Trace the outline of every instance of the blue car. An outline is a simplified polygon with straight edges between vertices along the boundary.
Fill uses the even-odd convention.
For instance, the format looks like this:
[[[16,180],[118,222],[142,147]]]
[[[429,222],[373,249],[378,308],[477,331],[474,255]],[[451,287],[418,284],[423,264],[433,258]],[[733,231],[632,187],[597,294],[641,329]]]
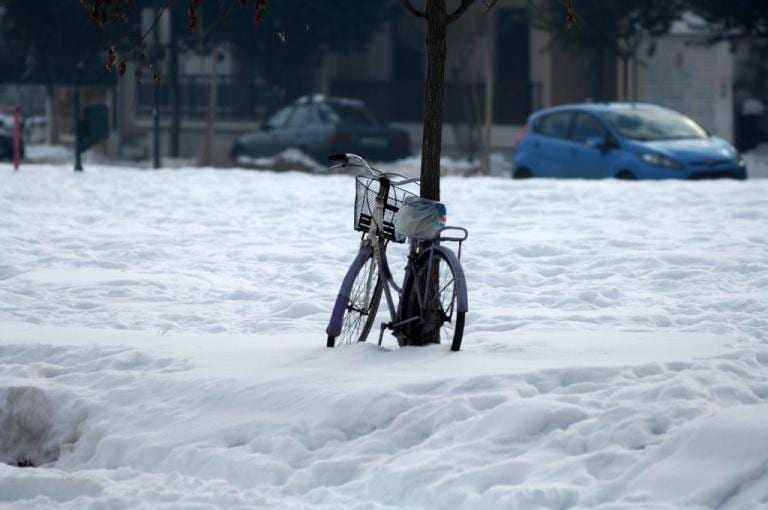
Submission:
[[[745,179],[747,175],[746,165],[732,145],[723,139],[709,134],[691,119],[675,111],[654,105],[639,103],[587,103],[561,106],[536,112],[529,117],[525,132],[515,152],[512,174],[513,178],[546,177],[644,179],[698,179],[721,178]]]

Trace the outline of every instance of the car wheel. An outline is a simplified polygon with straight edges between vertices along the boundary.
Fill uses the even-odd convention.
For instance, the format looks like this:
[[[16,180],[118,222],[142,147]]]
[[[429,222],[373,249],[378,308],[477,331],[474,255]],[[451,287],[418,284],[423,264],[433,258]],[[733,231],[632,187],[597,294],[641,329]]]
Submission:
[[[531,170],[527,168],[521,167],[523,168],[516,169],[513,174],[513,178],[516,179],[525,179],[532,178],[533,174]]]
[[[615,178],[621,180],[637,180],[637,177],[631,172],[627,170],[621,170],[616,174]]]

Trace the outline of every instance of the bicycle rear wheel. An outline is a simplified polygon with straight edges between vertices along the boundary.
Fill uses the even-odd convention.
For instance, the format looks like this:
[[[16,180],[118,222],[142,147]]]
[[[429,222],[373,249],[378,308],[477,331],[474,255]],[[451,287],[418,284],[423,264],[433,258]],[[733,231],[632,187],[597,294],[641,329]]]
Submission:
[[[371,254],[361,264],[354,278],[344,311],[341,330],[338,336],[328,334],[327,347],[334,347],[341,344],[349,344],[365,341],[374,322],[382,294],[382,285],[379,278],[378,269],[375,257]]]
[[[403,289],[404,306],[400,317],[401,321],[419,317],[405,325],[399,338],[401,345],[421,345],[429,343],[450,343],[452,351],[460,351],[465,321],[465,312],[458,309],[459,292],[465,287],[457,285],[457,278],[463,278],[460,267],[455,267],[441,251],[431,250],[416,260]],[[463,295],[464,303],[467,297]]]

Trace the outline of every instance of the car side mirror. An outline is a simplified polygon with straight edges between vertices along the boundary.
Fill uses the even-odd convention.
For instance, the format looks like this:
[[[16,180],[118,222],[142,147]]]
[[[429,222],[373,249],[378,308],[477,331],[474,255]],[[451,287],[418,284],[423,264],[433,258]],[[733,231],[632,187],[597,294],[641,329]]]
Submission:
[[[586,139],[585,144],[589,147],[602,150],[609,148],[610,145],[605,137],[599,136],[591,136]]]

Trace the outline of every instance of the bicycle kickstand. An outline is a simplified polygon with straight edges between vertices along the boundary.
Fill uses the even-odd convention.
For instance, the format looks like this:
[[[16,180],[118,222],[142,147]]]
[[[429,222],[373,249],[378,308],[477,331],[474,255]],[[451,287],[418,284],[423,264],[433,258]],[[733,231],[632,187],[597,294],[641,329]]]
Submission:
[[[381,347],[382,345],[383,339],[383,335],[385,330],[388,326],[388,324],[384,323],[381,324],[379,339],[378,342],[378,346]]]

